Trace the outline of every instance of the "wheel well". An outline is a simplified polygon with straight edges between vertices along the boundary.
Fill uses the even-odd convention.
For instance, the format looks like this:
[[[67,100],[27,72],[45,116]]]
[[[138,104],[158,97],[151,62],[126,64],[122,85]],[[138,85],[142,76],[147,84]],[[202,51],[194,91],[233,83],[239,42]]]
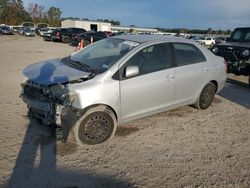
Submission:
[[[209,81],[212,83],[216,86],[216,91],[217,93],[218,85],[218,84],[216,80]]]
[[[118,117],[116,112],[111,106],[103,104],[95,104],[90,106],[89,106],[85,108],[82,110],[83,112],[84,113],[88,111],[90,109],[97,106],[101,105],[106,107],[113,112],[115,116],[117,121],[118,121]]]

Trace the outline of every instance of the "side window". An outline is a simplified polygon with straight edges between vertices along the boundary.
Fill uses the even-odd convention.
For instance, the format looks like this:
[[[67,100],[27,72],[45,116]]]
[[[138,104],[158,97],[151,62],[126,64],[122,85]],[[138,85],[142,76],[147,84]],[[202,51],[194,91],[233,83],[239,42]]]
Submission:
[[[74,32],[79,33],[83,33],[85,31],[82,29],[76,29],[76,31]]]
[[[244,40],[250,40],[250,32],[246,32],[246,34],[244,38]]]
[[[143,49],[138,52],[132,57],[131,57],[125,65],[124,68],[130,66],[137,66],[139,69],[139,75],[142,75],[162,70],[166,69],[171,67],[171,55],[169,45],[168,43],[160,43],[162,44],[158,44],[147,47]]]
[[[67,29],[61,29],[61,33],[64,33],[62,34],[67,33]]]
[[[191,44],[178,43],[174,43],[173,45],[175,52],[176,58],[176,62],[178,66],[181,66],[193,64],[203,62],[207,61],[206,60],[205,56],[203,54],[198,48]]]

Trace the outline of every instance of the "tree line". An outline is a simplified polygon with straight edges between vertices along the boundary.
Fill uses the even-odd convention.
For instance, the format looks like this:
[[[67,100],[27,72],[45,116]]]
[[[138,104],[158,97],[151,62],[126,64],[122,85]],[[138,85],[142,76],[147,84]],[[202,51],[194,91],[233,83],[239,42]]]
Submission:
[[[57,27],[61,26],[61,21],[66,19],[81,20],[90,20],[87,18],[83,18],[81,19],[77,17],[73,17],[61,18],[61,13],[62,13],[60,9],[56,7],[51,7],[47,10],[45,10],[44,6],[37,4],[29,4],[26,10],[23,4],[23,0],[0,0],[0,24],[14,25],[18,25],[24,22],[43,23],[47,23],[53,27]],[[176,28],[172,29],[162,28],[154,28],[159,31],[172,33],[203,34],[231,35],[231,30],[225,30],[227,31],[219,30],[214,30],[211,28],[204,30],[198,29]],[[96,21],[107,22],[117,26],[121,25],[120,21],[115,20],[103,19],[97,19]]]
[[[47,23],[51,26],[53,27],[57,27],[61,26],[61,11],[59,8],[51,6],[47,11],[42,5],[34,4],[30,3],[27,9],[24,8],[23,1],[21,0],[0,0],[0,23],[10,25],[19,25],[24,22],[43,23]]]

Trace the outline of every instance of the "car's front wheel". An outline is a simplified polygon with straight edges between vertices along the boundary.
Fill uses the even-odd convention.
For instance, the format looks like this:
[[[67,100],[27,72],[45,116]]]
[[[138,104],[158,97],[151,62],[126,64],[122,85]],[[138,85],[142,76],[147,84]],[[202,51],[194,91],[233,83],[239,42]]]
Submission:
[[[114,136],[114,134],[116,130],[117,125],[117,121],[115,116],[113,112],[108,108],[104,106],[100,105],[99,105],[88,110],[78,121],[74,127],[73,130],[76,142],[80,145],[86,144],[90,144],[92,145],[101,143],[105,141]]]
[[[214,96],[216,92],[216,88],[215,84],[214,84],[210,82],[211,83],[209,83],[205,86],[201,92],[199,97],[195,104],[193,105],[197,108],[203,110],[208,108],[211,104],[213,100]]]

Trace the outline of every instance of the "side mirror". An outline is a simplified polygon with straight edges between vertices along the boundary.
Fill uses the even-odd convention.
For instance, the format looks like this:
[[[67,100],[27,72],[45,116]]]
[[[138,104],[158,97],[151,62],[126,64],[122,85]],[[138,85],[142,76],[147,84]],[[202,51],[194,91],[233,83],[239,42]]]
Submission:
[[[125,77],[128,78],[135,76],[139,74],[139,67],[137,66],[128,66],[127,68],[126,66],[125,73]]]

